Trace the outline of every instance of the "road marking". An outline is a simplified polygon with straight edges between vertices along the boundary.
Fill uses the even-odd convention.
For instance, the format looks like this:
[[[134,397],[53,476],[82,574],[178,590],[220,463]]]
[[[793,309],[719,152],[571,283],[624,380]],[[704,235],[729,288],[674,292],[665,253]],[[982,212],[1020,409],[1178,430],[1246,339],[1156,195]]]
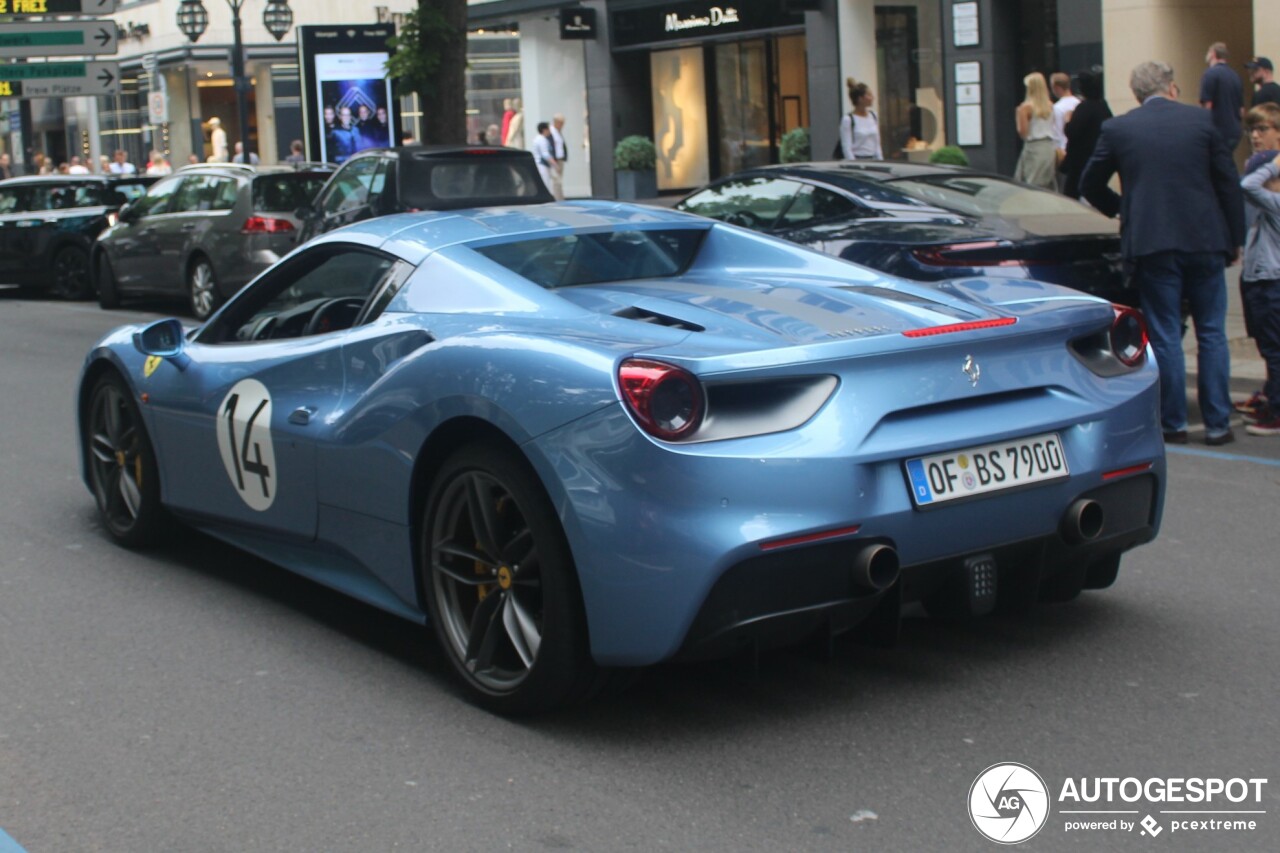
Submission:
[[[26,853],[26,851],[13,840],[9,835],[5,833],[3,829],[0,829],[0,853]]]
[[[1256,463],[1280,468],[1280,460],[1237,454],[1194,448],[1166,445],[1165,449],[1167,453],[1202,457],[1207,458]]]

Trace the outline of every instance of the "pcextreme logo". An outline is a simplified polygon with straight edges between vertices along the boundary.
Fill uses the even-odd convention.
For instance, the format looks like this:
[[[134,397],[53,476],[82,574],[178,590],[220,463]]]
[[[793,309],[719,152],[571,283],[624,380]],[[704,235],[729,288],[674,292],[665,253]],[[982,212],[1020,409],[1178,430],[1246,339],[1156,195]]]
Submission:
[[[1168,837],[1187,834],[1214,835],[1256,832],[1268,812],[1262,807],[1267,778],[1171,777],[1116,777],[1067,777],[1062,782],[1056,798],[1063,833],[1132,833],[1152,840],[1168,830]],[[1049,821],[1053,801],[1043,777],[1025,764],[1005,762],[990,766],[976,777],[969,790],[968,809],[973,826],[990,841],[1006,845],[1018,844],[1035,836]]]

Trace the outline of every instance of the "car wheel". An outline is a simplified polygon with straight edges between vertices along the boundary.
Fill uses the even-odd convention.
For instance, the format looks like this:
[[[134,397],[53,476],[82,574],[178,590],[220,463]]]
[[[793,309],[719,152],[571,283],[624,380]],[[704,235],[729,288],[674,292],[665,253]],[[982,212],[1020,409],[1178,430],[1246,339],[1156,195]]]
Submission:
[[[211,263],[206,258],[200,258],[191,265],[188,281],[188,285],[191,309],[195,318],[203,321],[209,317],[222,302]]]
[[[104,251],[97,256],[96,283],[99,304],[102,309],[114,309],[119,307],[121,303],[117,283],[111,263]]]
[[[52,279],[50,292],[59,299],[70,300],[85,299],[91,292],[89,277],[90,271],[88,253],[78,246],[65,246],[54,255],[52,263]]]
[[[123,546],[138,547],[151,544],[158,539],[163,523],[157,463],[139,409],[125,383],[115,374],[107,374],[98,380],[93,390],[82,439],[89,469],[90,481],[101,519],[110,535]]]
[[[472,445],[447,459],[431,488],[423,524],[421,557],[422,585],[434,631],[473,701],[491,710],[511,714],[531,713],[561,706],[588,694],[598,673],[588,654],[584,615],[574,565],[557,516],[531,468],[514,452],[485,445]]]

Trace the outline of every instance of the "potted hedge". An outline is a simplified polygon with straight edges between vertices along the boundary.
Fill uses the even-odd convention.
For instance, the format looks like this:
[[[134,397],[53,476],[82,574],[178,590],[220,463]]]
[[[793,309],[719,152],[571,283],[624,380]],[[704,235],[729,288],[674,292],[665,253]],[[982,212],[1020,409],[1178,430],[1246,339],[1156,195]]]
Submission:
[[[779,158],[781,163],[791,163],[806,162],[811,159],[811,146],[809,129],[805,127],[797,127],[784,134],[781,140],[779,151]]]
[[[646,137],[633,135],[621,139],[614,148],[614,160],[616,199],[624,200],[649,199],[657,196],[656,169],[656,149],[654,143]]]
[[[969,161],[964,151],[960,147],[947,145],[939,148],[930,155],[928,162],[932,164],[938,164],[962,166],[966,167],[969,166]]]

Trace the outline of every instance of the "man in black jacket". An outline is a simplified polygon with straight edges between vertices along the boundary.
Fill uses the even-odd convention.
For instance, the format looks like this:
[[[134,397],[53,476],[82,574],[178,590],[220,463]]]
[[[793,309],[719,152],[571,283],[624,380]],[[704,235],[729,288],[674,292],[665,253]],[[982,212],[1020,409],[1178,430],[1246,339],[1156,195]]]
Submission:
[[[1229,361],[1225,331],[1226,295],[1224,264],[1237,258],[1245,236],[1243,200],[1230,152],[1207,111],[1178,103],[1172,68],[1163,62],[1144,62],[1133,70],[1129,86],[1141,107],[1106,121],[1081,181],[1082,196],[1107,216],[1120,216],[1122,253],[1132,263],[1160,372],[1162,428],[1167,442],[1186,443],[1187,416],[1181,311],[1184,299],[1189,306],[1198,345],[1198,396],[1209,445],[1220,445],[1235,440],[1230,428]],[[1111,191],[1108,182],[1118,172],[1124,195]]]

